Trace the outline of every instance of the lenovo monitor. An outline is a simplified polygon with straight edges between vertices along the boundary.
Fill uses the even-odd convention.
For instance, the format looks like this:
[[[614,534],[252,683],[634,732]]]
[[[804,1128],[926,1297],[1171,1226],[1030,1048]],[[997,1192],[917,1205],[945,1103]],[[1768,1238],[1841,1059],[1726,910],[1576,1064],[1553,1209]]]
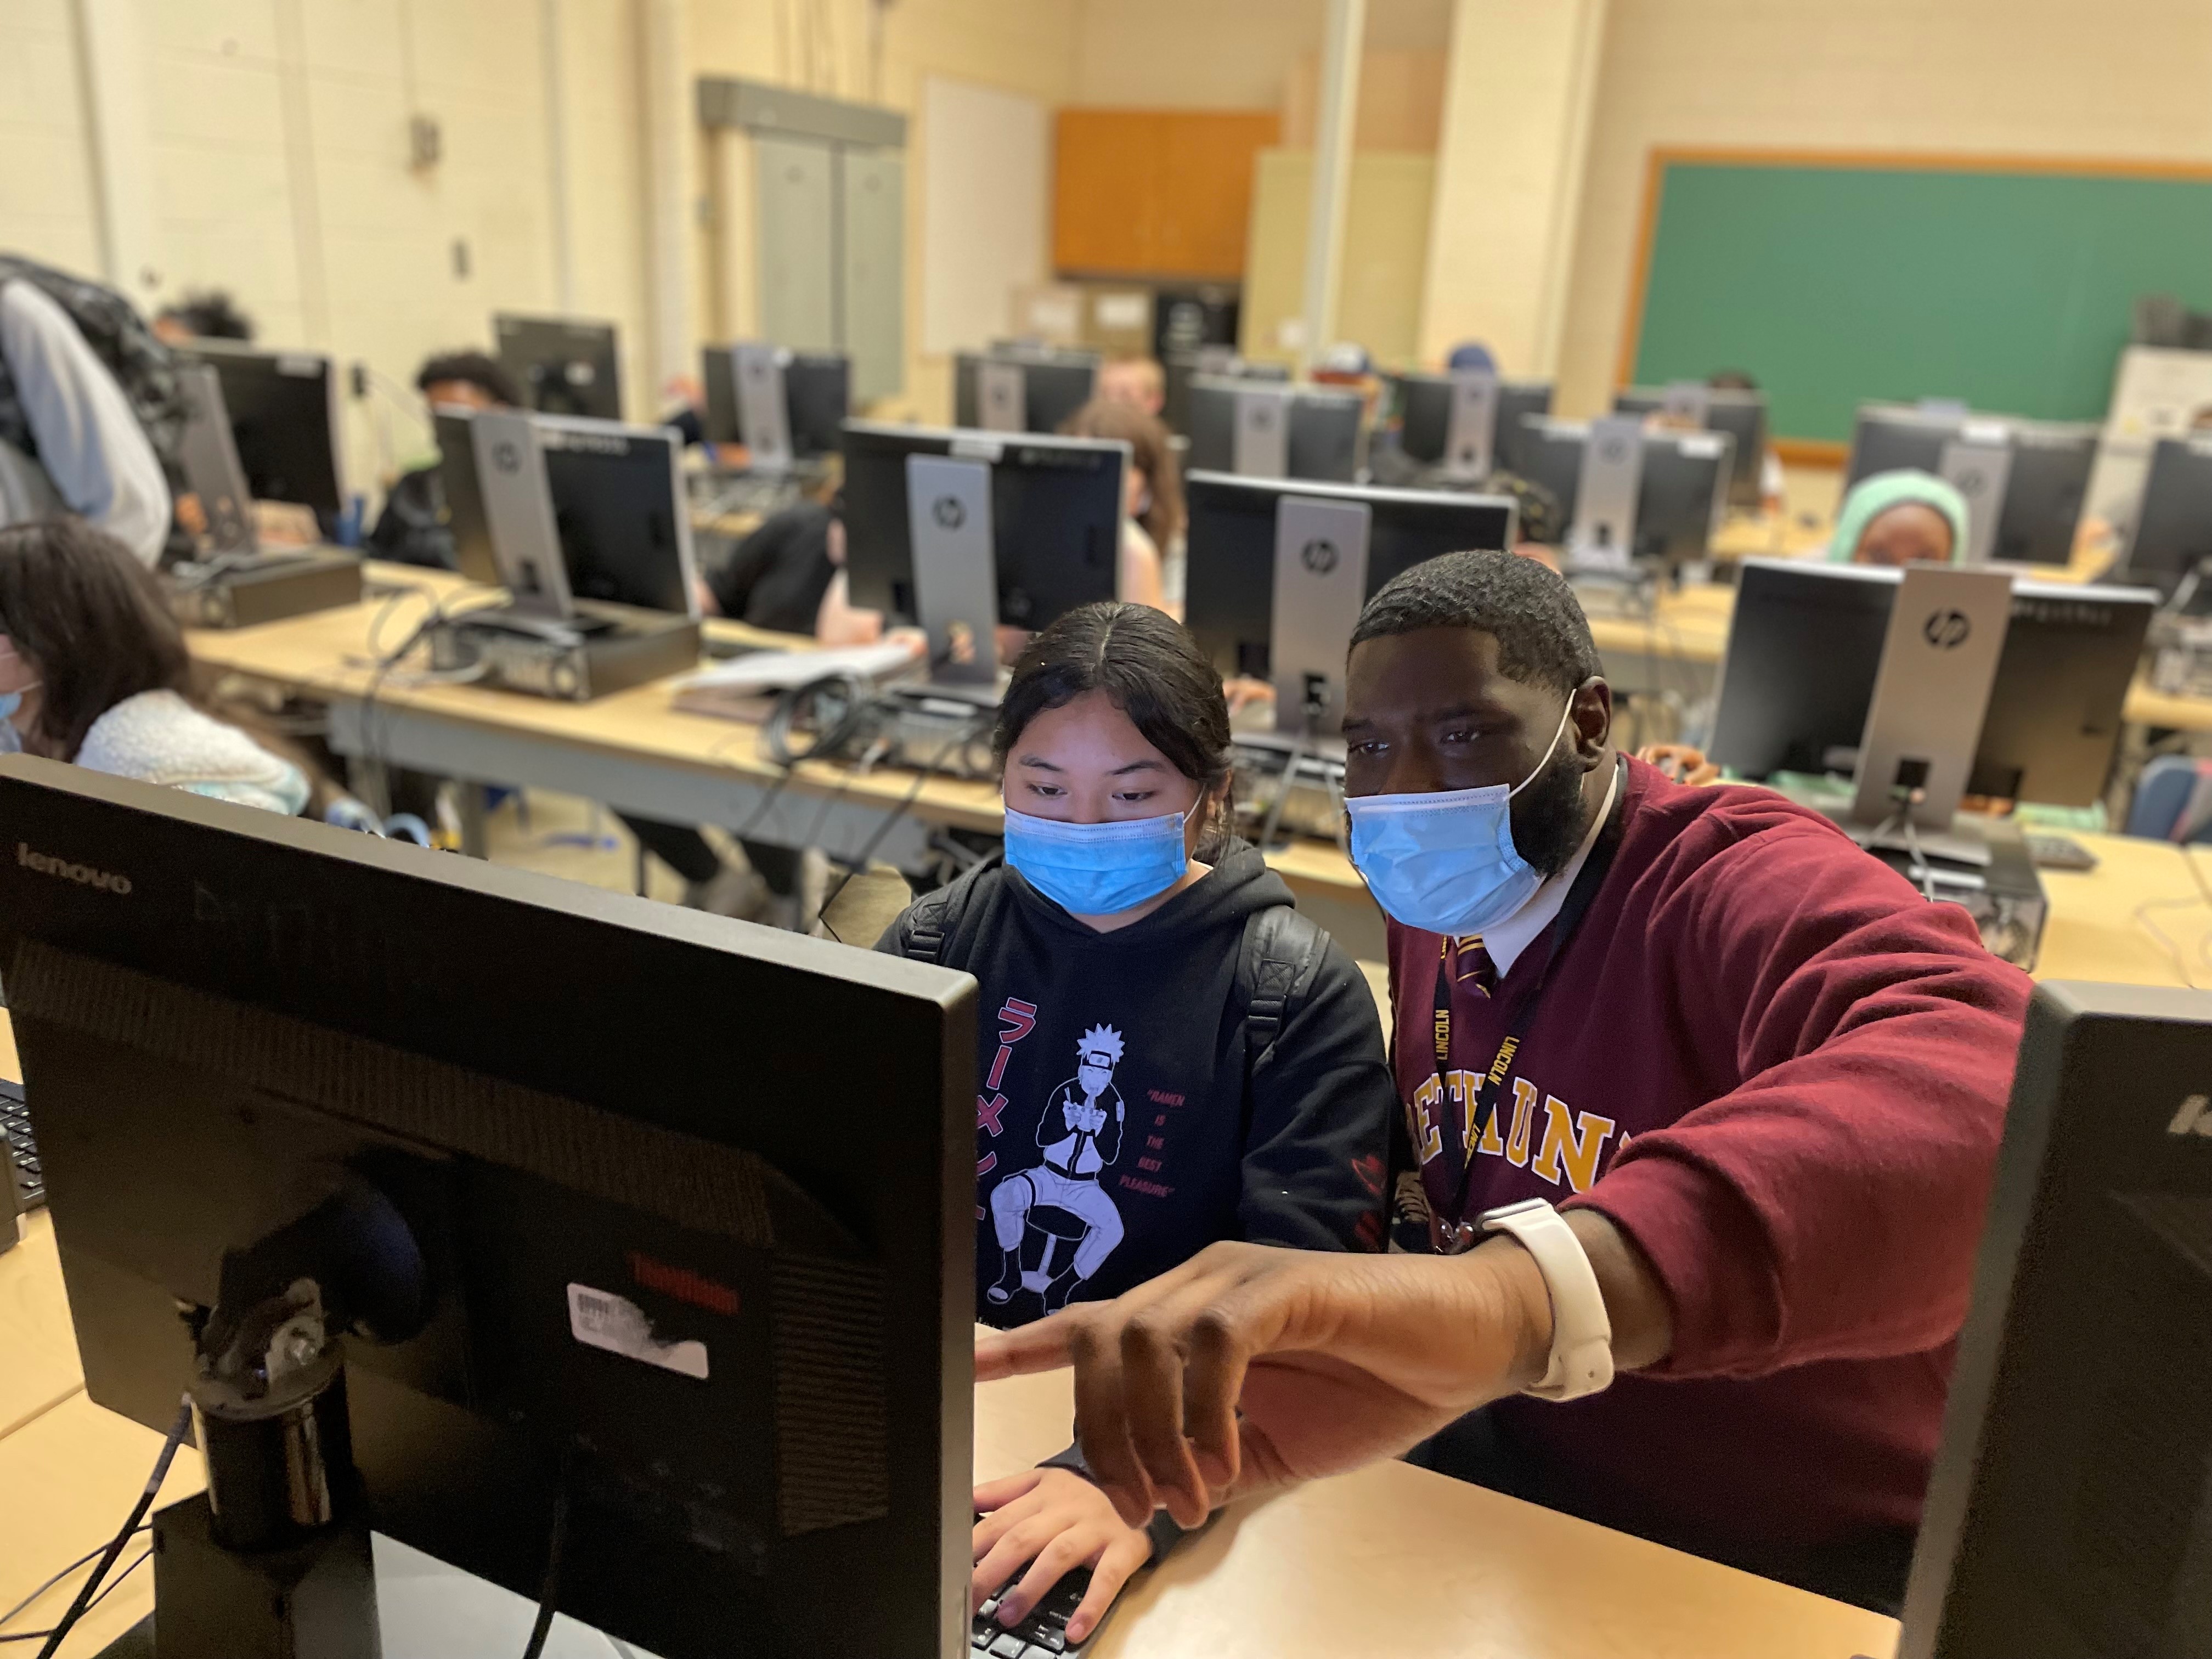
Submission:
[[[155,1515],[157,1618],[169,1637],[214,1576],[236,1583],[273,1571],[253,1546],[264,1529],[292,1551],[350,1551],[362,1572],[313,1607],[266,1595],[233,1611],[240,1624],[370,1622],[366,1640],[316,1651],[374,1652],[371,1529],[537,1602],[546,1587],[560,1611],[667,1659],[790,1654],[817,1644],[827,1616],[855,1653],[969,1653],[975,988],[966,975],[23,757],[0,759],[0,812],[30,854],[0,864],[0,953],[89,1399],[160,1431],[191,1391],[216,1501],[190,1498]],[[878,1103],[864,1129],[793,1103],[831,1096]],[[257,1512],[257,1474],[299,1496]]]

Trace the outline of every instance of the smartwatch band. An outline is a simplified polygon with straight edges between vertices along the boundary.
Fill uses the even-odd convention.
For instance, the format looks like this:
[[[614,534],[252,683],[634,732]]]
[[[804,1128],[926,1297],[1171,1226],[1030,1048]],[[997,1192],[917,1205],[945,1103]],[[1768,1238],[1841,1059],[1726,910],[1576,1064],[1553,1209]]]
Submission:
[[[1523,1392],[1549,1401],[1564,1401],[1601,1392],[1614,1377],[1611,1328],[1600,1289],[1583,1245],[1564,1218],[1545,1200],[1534,1198],[1485,1212],[1480,1218],[1483,1231],[1509,1232],[1530,1252],[1545,1279],[1553,1315],[1553,1328],[1548,1366],[1542,1378]]]

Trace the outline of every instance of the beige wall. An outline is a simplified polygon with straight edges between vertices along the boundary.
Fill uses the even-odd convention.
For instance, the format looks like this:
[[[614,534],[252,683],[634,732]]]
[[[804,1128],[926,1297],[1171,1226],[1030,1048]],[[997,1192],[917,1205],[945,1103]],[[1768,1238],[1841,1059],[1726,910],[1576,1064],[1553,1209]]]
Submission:
[[[1653,146],[1704,144],[2212,160],[2212,5],[2196,0],[1860,0],[1844,6],[1814,0],[1611,0],[1561,362],[1560,406],[1577,414],[1600,406],[1610,393],[1632,274],[1647,155]]]
[[[131,126],[149,181],[143,264],[120,284],[149,312],[195,287],[228,289],[257,324],[264,343],[319,348],[404,385],[433,350],[489,344],[491,312],[557,307],[544,61],[539,0],[402,5],[399,0],[122,0],[98,49],[130,55],[147,94]],[[0,244],[97,275],[103,265],[75,8],[66,0],[10,0],[0,8]],[[576,312],[621,324],[627,345],[644,337],[635,32],[629,0],[560,0]],[[348,483],[375,495],[386,456],[404,463],[427,453],[426,429],[380,395],[364,404],[343,400]],[[444,159],[421,173],[409,168],[407,119],[417,111],[441,124]],[[638,352],[629,352],[627,398],[640,414],[655,402]]]
[[[1080,0],[901,0],[884,15],[881,59],[872,60],[865,0],[826,0],[820,11],[830,29],[816,32],[811,66],[804,39],[775,26],[781,7],[720,0],[692,0],[690,39],[694,72],[779,82],[899,110],[910,118],[907,158],[906,391],[880,413],[948,422],[951,414],[951,359],[921,351],[922,186],[929,136],[922,115],[924,77],[941,75],[1025,94],[1055,107],[1074,96]]]
[[[1319,52],[1322,40],[1326,0],[1082,0],[1074,101],[1083,105],[1125,107],[1280,108],[1304,56]],[[1452,0],[1369,0],[1366,44],[1381,51],[1441,51],[1449,36]]]

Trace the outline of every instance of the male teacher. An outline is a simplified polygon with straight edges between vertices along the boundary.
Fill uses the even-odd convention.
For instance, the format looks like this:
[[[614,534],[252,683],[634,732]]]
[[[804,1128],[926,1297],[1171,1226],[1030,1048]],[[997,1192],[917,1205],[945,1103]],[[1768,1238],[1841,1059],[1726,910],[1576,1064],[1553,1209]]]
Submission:
[[[1935,1448],[2030,984],[1985,951],[1962,909],[1928,902],[1826,820],[1757,787],[1681,787],[1612,747],[1610,696],[1583,615],[1559,576],[1512,555],[1457,554],[1405,573],[1366,606],[1351,647],[1345,724],[1352,859],[1389,917],[1396,1077],[1405,1115],[1392,1255],[1362,1258],[1224,1243],[1125,1295],[979,1342],[979,1378],[1073,1364],[1079,1437],[1093,1474],[1133,1525],[1161,1506],[1188,1527],[1230,1498],[1398,1454],[1609,1525],[1867,1606],[1895,1609]]]

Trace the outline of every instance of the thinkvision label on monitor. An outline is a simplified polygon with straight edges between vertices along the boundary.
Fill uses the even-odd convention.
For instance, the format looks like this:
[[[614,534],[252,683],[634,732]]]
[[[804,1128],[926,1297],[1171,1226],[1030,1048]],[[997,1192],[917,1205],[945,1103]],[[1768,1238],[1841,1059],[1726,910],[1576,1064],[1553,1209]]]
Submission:
[[[667,1343],[655,1338],[652,1322],[640,1307],[622,1296],[571,1282],[566,1287],[572,1336],[580,1343],[702,1380],[708,1378],[708,1353],[704,1343],[695,1339]]]

